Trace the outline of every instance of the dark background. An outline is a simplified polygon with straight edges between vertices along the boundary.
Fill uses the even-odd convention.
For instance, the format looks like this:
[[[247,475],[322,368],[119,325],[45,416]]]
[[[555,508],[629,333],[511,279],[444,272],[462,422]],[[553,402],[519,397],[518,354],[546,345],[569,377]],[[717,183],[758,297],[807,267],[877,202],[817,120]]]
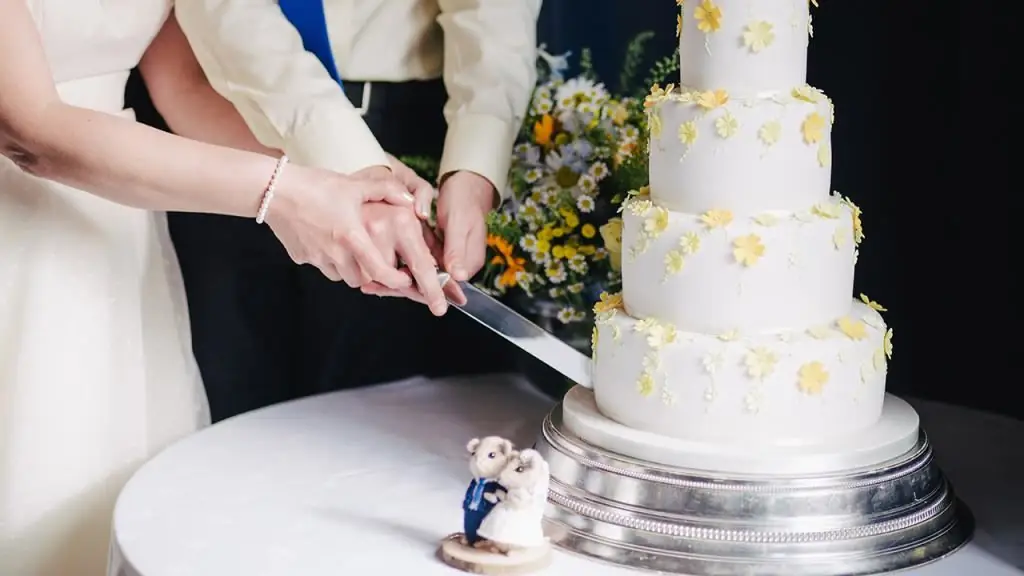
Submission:
[[[1021,258],[1010,255],[1007,134],[1011,120],[1006,101],[1007,63],[1002,25],[1010,20],[1005,8],[994,0],[959,2],[819,0],[810,50],[809,82],[829,94],[836,103],[837,119],[833,134],[833,188],[852,198],[864,211],[865,237],[857,270],[856,289],[887,306],[886,320],[894,329],[894,355],[888,379],[889,390],[1024,417],[1024,406],[1012,402],[1020,383],[1009,362],[1024,351],[1018,347],[1016,302],[1011,312],[1009,295],[1018,284],[1015,268]],[[656,31],[648,52],[651,61],[676,51],[675,22],[677,8],[672,0],[545,0],[538,34],[552,54],[589,47],[599,76],[616,82],[626,44],[640,31]],[[136,79],[127,96],[145,122],[150,109]]]
[[[891,391],[962,404],[1024,417],[1024,406],[1011,402],[1020,384],[1010,366],[1013,355],[1024,353],[1015,334],[1016,302],[1012,314],[1009,295],[1019,284],[1012,270],[1022,259],[1010,256],[1007,133],[1011,125],[1004,92],[1009,74],[1001,28],[1009,13],[993,0],[958,2],[820,0],[814,12],[814,33],[809,52],[809,83],[825,91],[835,101],[833,188],[852,198],[864,211],[865,237],[857,270],[856,289],[889,308],[885,318],[894,331],[894,354],[887,383]],[[649,53],[651,59],[671,54],[676,48],[675,19],[678,9],[672,0],[547,0],[538,33],[553,54],[590,46],[598,73],[614,86],[627,42],[642,30],[656,31]]]

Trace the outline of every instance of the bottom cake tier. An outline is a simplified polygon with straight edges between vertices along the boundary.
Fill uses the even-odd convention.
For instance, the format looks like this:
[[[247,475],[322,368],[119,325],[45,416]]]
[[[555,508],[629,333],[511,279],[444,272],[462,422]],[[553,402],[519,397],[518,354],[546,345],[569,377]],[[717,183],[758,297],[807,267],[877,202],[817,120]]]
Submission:
[[[598,318],[595,328],[593,386],[597,406],[603,415],[628,427],[682,439],[769,445],[818,443],[867,429],[880,418],[884,398],[887,363],[892,351],[892,333],[874,307],[856,300],[849,313],[827,326],[814,327],[806,331],[756,335],[726,334],[717,336],[683,332],[655,319],[636,319],[625,314],[618,296],[605,297],[596,309]]]

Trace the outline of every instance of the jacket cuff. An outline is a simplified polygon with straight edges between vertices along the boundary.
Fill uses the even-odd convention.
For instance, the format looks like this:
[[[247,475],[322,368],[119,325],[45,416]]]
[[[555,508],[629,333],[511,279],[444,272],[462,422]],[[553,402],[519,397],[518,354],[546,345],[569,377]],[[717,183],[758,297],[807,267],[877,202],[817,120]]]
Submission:
[[[501,200],[507,199],[510,194],[508,187],[508,174],[511,162],[512,148],[518,129],[502,119],[492,116],[477,114],[465,114],[457,117],[449,124],[439,171],[441,178],[458,171],[467,171],[475,173],[487,179],[494,187]]]
[[[326,169],[348,175],[369,167],[382,166],[390,168],[389,159],[369,128],[356,111],[336,110],[327,118],[316,118],[304,123],[293,132],[285,143],[285,152],[295,164]]]

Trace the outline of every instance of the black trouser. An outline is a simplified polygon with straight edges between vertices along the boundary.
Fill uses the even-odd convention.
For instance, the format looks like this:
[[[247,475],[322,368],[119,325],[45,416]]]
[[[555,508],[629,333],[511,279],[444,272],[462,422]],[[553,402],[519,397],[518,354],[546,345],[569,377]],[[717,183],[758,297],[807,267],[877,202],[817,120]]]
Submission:
[[[514,365],[514,353],[500,339],[453,309],[443,318],[434,318],[425,306],[403,299],[366,296],[342,283],[331,282],[314,267],[294,265],[270,228],[251,219],[215,215],[171,213],[170,228],[185,280],[193,335],[193,348],[203,376],[215,421],[274,403],[312,394],[422,374],[432,376],[503,371]],[[446,127],[441,111],[446,97],[441,81],[373,85],[369,110],[365,119],[383,148],[396,156],[419,155],[440,156]],[[361,105],[363,84],[345,84],[346,92],[355,105]]]

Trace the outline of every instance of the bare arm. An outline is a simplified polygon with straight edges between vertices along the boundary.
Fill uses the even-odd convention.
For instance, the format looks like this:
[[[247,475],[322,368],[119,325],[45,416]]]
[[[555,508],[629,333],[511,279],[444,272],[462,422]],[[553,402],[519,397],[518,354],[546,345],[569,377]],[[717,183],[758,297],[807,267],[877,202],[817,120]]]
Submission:
[[[204,142],[278,157],[281,151],[263,145],[254,136],[235,107],[211,87],[173,13],[148,48],[139,65],[139,69],[154,105],[173,132],[179,135]]]
[[[220,213],[241,216],[255,216],[262,192],[275,165],[275,158],[196,142],[161,132],[126,119],[65,104],[59,99],[35,24],[23,0],[0,0],[0,152],[34,175],[64,183],[123,204],[147,209]]]

